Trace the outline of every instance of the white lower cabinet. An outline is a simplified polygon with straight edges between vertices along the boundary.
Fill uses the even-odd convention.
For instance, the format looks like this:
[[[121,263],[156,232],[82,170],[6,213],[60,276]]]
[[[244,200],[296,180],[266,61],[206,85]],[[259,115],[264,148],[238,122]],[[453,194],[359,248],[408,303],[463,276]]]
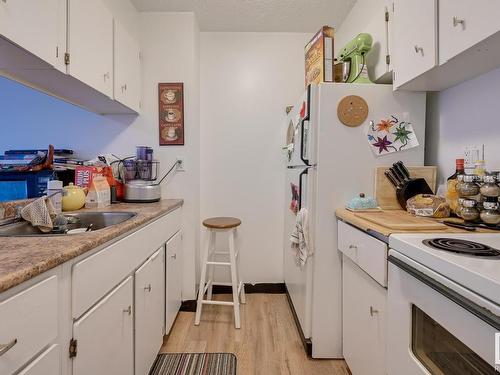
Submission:
[[[53,344],[46,350],[35,359],[25,368],[18,375],[55,375],[60,374],[60,348],[58,344]]]
[[[133,321],[133,278],[129,276],[80,319],[73,324],[73,338],[76,342],[77,353],[73,360],[73,375],[87,375],[92,374],[121,375],[134,374]]]
[[[55,340],[58,336],[58,281],[57,276],[51,276],[0,303],[0,346],[3,353],[0,357],[0,374],[12,374],[22,367],[32,358]]]
[[[386,331],[385,327],[387,290],[379,284],[350,259],[343,254],[343,351],[345,359],[353,375],[386,375],[385,352],[385,341]]]
[[[135,375],[148,374],[150,369],[163,342],[165,305],[164,303],[165,293],[165,255],[164,248],[162,245],[135,273]]]
[[[182,289],[182,231],[178,231],[166,244],[166,275],[165,316],[165,334],[169,333],[181,305]]]

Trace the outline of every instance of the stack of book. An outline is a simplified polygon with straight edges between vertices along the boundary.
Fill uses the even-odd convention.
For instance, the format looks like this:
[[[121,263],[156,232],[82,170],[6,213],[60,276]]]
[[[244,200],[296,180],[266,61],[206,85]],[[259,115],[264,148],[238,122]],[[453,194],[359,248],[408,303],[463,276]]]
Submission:
[[[0,156],[0,165],[4,168],[18,166],[34,165],[39,163],[37,161],[43,162],[47,153],[47,150],[37,149],[28,149],[26,150],[11,150],[5,151],[4,156]],[[76,157],[73,150],[69,149],[54,149],[54,161],[53,165],[55,170],[74,170],[77,166],[82,165],[87,161]]]

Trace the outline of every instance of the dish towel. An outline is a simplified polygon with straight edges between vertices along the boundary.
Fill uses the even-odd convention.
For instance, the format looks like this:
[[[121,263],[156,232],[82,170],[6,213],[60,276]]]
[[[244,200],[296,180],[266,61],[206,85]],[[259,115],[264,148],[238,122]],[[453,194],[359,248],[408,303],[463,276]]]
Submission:
[[[53,228],[53,220],[56,216],[55,209],[50,199],[45,196],[37,199],[25,206],[21,211],[21,217],[32,224],[32,226],[37,227],[43,232],[46,233],[50,232]]]
[[[295,252],[296,261],[297,265],[302,266],[306,265],[307,258],[313,254],[313,250],[311,246],[309,234],[308,213],[307,208],[302,208],[298,213],[296,217],[296,222],[295,227],[292,233],[290,238],[292,250]]]

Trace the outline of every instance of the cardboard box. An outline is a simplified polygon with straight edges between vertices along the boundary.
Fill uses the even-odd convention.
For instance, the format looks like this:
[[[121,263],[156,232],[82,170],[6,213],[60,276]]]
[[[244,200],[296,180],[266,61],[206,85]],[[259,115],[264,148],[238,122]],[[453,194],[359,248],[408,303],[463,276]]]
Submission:
[[[334,28],[327,26],[323,26],[314,36],[305,48],[305,82],[306,88],[309,84],[313,83],[317,84],[321,82],[334,82],[334,58],[333,54],[334,46]]]

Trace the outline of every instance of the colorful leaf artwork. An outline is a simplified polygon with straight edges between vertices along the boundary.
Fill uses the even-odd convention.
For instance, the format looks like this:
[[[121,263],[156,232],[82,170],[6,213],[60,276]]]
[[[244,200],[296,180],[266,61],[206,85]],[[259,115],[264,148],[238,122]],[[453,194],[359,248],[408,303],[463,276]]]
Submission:
[[[394,115],[391,115],[386,118],[384,118],[377,122],[371,121],[369,126],[367,135],[368,141],[372,150],[376,156],[381,156],[389,153],[401,151],[418,146],[419,143],[412,126],[409,121],[399,121],[399,118]]]

